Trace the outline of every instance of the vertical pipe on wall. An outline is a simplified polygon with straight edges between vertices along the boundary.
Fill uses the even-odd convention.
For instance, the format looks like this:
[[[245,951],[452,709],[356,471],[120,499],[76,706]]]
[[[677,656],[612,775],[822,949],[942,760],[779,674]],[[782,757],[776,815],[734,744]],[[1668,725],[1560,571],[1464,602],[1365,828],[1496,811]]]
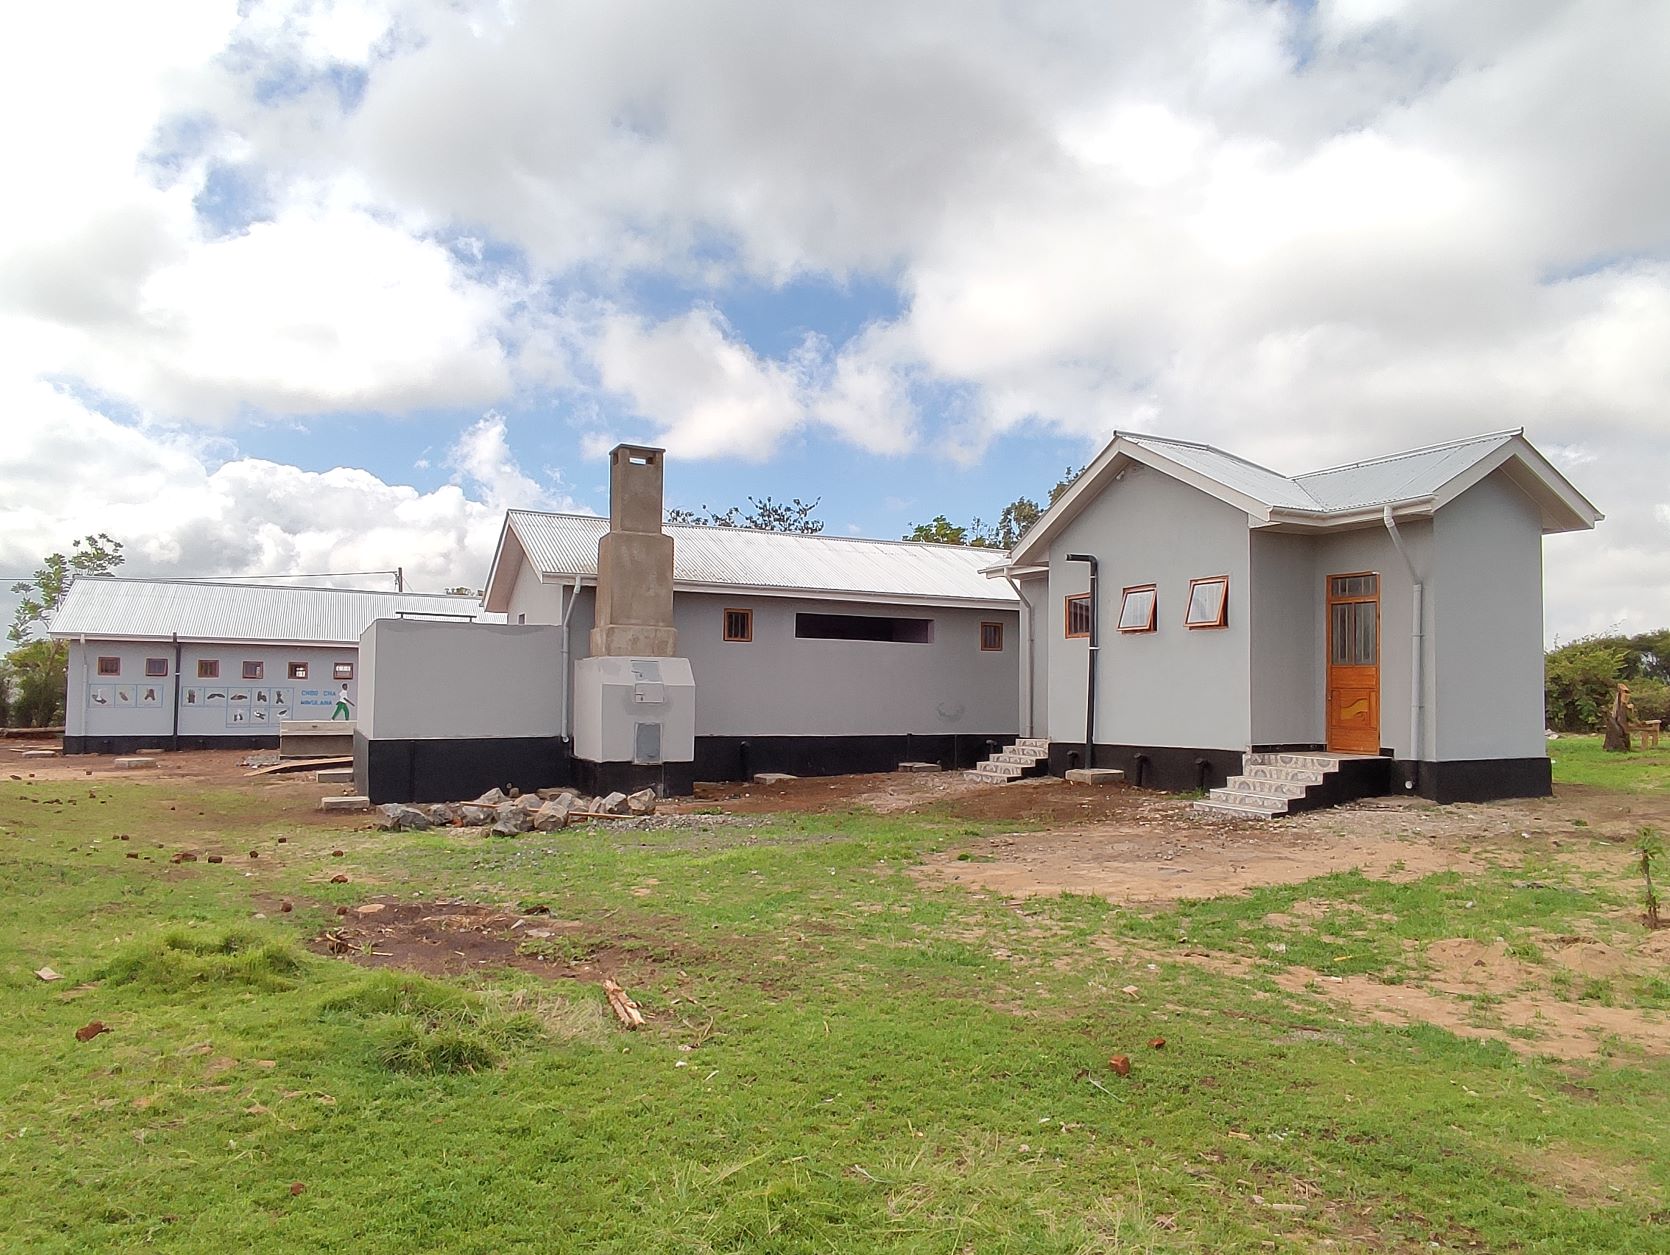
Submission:
[[[1085,744],[1085,768],[1094,768],[1094,732],[1096,701],[1096,688],[1099,654],[1099,561],[1094,555],[1068,553],[1065,561],[1087,563],[1089,570],[1089,630],[1087,656]]]
[[[1412,582],[1412,632],[1411,641],[1410,748],[1411,767],[1410,778],[1405,781],[1405,788],[1412,791],[1416,788],[1422,757],[1424,682],[1424,587],[1402,538],[1390,506],[1383,507],[1383,522],[1396,550],[1404,561]]]
[[[178,751],[180,747],[179,738],[180,706],[181,702],[182,648],[177,633],[172,633],[172,639],[174,650],[174,670],[172,728],[172,749]]]

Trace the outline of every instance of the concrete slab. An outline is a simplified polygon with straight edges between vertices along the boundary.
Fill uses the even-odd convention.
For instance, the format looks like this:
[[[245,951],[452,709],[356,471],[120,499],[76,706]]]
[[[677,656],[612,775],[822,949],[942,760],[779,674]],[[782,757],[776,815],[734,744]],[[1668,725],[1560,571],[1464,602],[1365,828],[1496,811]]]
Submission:
[[[334,784],[352,784],[354,780],[354,770],[350,767],[345,768],[334,768],[321,770],[316,773],[316,779],[317,783]]]
[[[1124,778],[1123,770],[1103,768],[1078,768],[1068,770],[1065,774],[1065,779],[1071,783],[1094,785],[1108,785],[1122,782]]]
[[[35,749],[23,751],[19,756],[24,759],[37,759],[54,758],[58,757],[58,751],[50,749]]]
[[[774,784],[794,780],[799,777],[789,773],[766,772],[753,775],[753,782],[757,784]]]
[[[320,808],[323,811],[340,812],[369,810],[371,805],[368,796],[347,796],[327,797],[321,799]]]
[[[937,773],[942,770],[941,766],[934,762],[910,761],[898,763],[897,771],[901,773]]]
[[[114,758],[113,767],[120,769],[141,769],[155,767],[156,759],[148,757],[134,756]]]

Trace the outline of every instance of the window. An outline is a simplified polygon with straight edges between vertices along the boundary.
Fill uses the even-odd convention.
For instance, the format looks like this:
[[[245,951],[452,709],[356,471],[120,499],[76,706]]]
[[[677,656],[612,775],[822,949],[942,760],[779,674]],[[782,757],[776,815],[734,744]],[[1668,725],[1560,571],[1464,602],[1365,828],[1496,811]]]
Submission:
[[[119,676],[121,668],[119,657],[100,656],[97,660],[97,674],[103,676]]]
[[[980,626],[980,649],[984,652],[1000,652],[1003,648],[1003,622],[982,622]]]
[[[219,659],[200,659],[197,663],[197,678],[218,678],[220,673]]]
[[[264,662],[247,660],[242,662],[242,678],[246,680],[258,680],[263,678],[264,668]]]
[[[1123,591],[1121,609],[1117,630],[1122,633],[1146,633],[1155,631],[1157,620],[1157,594],[1155,585],[1126,587]]]
[[[169,673],[168,659],[164,658],[147,658],[145,664],[145,676],[150,677],[166,677]]]
[[[752,638],[752,611],[747,609],[725,609],[723,619],[723,640],[729,642],[750,642]]]
[[[288,677],[293,680],[304,680],[308,678],[308,662],[291,661],[288,665]]]
[[[1069,638],[1086,637],[1090,636],[1091,620],[1091,605],[1089,593],[1067,596],[1065,600],[1065,635]]]
[[[350,662],[336,662],[333,667],[333,678],[337,680],[351,680],[354,676],[354,664]]]
[[[1210,577],[1191,580],[1185,623],[1188,629],[1209,629],[1226,627],[1228,606],[1227,597],[1228,577]]]
[[[932,643],[934,636],[934,620],[925,619],[810,613],[796,613],[795,636],[801,638],[906,643]]]

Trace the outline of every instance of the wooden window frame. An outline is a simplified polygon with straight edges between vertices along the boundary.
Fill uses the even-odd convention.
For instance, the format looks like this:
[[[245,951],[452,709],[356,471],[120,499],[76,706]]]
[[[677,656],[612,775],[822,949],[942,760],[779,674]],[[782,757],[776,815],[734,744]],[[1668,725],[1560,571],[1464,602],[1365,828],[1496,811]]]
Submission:
[[[722,613],[722,638],[724,642],[741,643],[750,643],[753,639],[753,610],[748,608],[725,608]],[[746,629],[740,634],[732,634],[732,615],[741,616]]]
[[[1004,624],[1000,621],[981,621],[980,626],[980,652],[1002,652],[1004,647]],[[988,632],[995,633],[995,644],[988,644]]]
[[[103,677],[119,677],[121,673],[121,660],[119,656],[98,656],[96,664],[96,675]]]
[[[354,663],[350,661],[340,661],[333,664],[332,679],[336,681],[348,681],[354,679]]]
[[[264,660],[243,660],[241,664],[241,679],[248,681],[258,681],[264,679]]]
[[[198,679],[218,679],[220,675],[220,661],[216,659],[198,659],[196,665],[196,674]]]
[[[167,678],[169,674],[169,666],[167,657],[159,658],[146,657],[144,674],[146,678]],[[153,665],[160,669],[153,670]]]
[[[1129,586],[1122,589],[1120,612],[1116,625],[1117,631],[1122,634],[1141,634],[1157,632],[1157,612],[1158,608],[1157,585],[1152,583],[1141,585]],[[1124,623],[1126,603],[1132,593],[1148,592],[1153,594],[1146,626],[1136,627],[1125,627]]]
[[[308,679],[309,663],[305,661],[290,661],[287,665],[287,672],[289,680],[304,680]]]
[[[1078,594],[1071,594],[1064,597],[1064,638],[1069,639],[1088,639],[1090,635],[1090,623],[1094,608],[1090,606],[1090,594],[1086,592]],[[1074,602],[1083,602],[1087,609],[1085,630],[1078,632],[1072,631],[1072,607]]]
[[[1195,578],[1190,580],[1188,599],[1185,604],[1184,624],[1188,630],[1218,630],[1228,628],[1230,580],[1228,574],[1216,576]],[[1212,583],[1222,583],[1224,591],[1217,622],[1205,623],[1189,623],[1189,614],[1197,586]]]

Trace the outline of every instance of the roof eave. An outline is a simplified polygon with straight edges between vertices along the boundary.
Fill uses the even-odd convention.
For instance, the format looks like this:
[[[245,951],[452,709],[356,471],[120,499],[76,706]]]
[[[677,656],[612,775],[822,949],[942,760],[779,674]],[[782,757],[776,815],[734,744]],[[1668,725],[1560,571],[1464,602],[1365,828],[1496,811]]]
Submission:
[[[525,549],[513,526],[514,512],[507,511],[496,546],[492,563],[481,601],[484,611],[506,614],[514,587],[517,570],[525,554]],[[513,544],[516,550],[515,562],[506,562],[508,547]],[[508,577],[503,574],[507,568],[512,572]]]

